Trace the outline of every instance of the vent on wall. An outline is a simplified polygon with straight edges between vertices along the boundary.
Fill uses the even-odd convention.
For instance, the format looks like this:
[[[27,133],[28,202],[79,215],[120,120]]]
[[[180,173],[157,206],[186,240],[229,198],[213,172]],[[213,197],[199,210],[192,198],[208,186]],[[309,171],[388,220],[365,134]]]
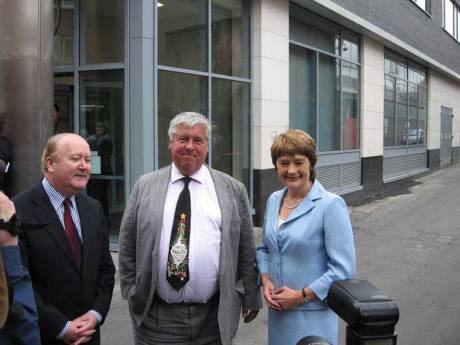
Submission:
[[[326,189],[330,191],[340,191],[340,190],[358,186],[361,184],[361,162],[352,162],[354,163],[341,164],[321,167],[317,168],[317,178]]]
[[[388,158],[384,158],[383,167],[383,174],[384,178],[387,178],[397,176],[403,176],[409,173],[421,170],[426,169],[427,164],[426,159],[426,153],[418,153],[405,156],[392,157]]]

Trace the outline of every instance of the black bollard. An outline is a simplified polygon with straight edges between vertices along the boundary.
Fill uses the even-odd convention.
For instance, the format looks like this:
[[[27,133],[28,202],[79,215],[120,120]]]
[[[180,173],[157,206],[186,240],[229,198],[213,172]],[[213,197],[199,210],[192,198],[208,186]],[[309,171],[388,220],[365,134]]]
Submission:
[[[328,304],[333,311],[347,323],[346,338],[346,345],[396,345],[397,336],[395,330],[395,326],[399,318],[399,310],[397,304],[380,289],[365,280],[351,279],[337,281],[332,284],[327,297]]]

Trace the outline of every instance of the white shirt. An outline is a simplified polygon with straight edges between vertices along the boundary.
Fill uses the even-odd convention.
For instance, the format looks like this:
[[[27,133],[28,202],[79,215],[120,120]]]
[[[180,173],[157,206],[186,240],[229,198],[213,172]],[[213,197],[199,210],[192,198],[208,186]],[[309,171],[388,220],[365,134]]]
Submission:
[[[173,220],[177,201],[184,185],[180,179],[184,177],[173,163],[165,201],[160,245],[159,268],[156,290],[156,294],[168,303],[192,302],[199,303],[206,303],[218,291],[219,263],[221,235],[221,214],[214,183],[208,168],[204,165],[194,174],[190,176],[189,188],[191,200],[191,228],[189,248],[189,280],[181,290],[177,291],[172,287],[166,279],[166,270]]]

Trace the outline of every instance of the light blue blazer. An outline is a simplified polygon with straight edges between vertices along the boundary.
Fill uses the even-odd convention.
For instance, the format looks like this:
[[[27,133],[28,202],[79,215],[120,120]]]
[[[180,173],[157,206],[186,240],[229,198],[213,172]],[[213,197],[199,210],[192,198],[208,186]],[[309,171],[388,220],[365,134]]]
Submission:
[[[315,181],[305,199],[293,211],[285,221],[278,229],[279,210],[287,189],[285,188],[272,194],[268,200],[265,214],[263,232],[263,244],[257,248],[257,263],[260,274],[269,273],[270,279],[277,288],[285,286],[298,290],[304,287],[309,286],[319,298],[305,304],[298,305],[294,309],[303,310],[312,310],[323,309],[327,307],[324,300],[333,281],[342,279],[353,278],[355,271],[355,250],[352,229],[347,207],[342,198],[325,190],[319,182]]]

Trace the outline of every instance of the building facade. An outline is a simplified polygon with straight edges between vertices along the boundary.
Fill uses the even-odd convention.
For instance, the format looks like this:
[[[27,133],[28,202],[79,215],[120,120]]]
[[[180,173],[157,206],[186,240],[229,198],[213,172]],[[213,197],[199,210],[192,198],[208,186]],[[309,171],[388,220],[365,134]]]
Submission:
[[[167,128],[170,119],[181,111],[198,111],[209,117],[213,125],[208,164],[237,178],[246,185],[253,207],[256,224],[261,225],[268,195],[280,187],[270,156],[270,147],[274,137],[289,128],[299,128],[308,132],[317,140],[319,155],[316,176],[327,189],[343,195],[376,192],[387,183],[458,162],[460,155],[460,2],[456,0],[251,0],[41,0],[36,8],[36,21],[32,22],[41,34],[28,44],[36,43],[35,61],[47,60],[49,64],[37,65],[40,85],[51,97],[34,96],[34,101],[43,103],[38,113],[31,108],[12,118],[27,123],[27,144],[35,143],[34,150],[25,144],[18,126],[8,137],[13,142],[16,166],[26,163],[34,168],[32,176],[39,179],[38,159],[33,158],[48,136],[63,131],[73,131],[87,138],[93,154],[93,175],[86,192],[100,200],[110,221],[111,234],[116,242],[121,216],[133,185],[139,176],[169,163]],[[17,63],[21,55],[17,51],[0,59],[0,73],[8,63]],[[15,114],[12,102],[0,95],[0,112]],[[14,189],[19,190],[31,181],[16,170]],[[6,88],[16,76],[0,74],[1,89]],[[5,6],[5,10],[14,11],[20,19],[21,7]],[[15,22],[1,30],[19,30],[19,22]],[[22,151],[29,155],[21,163]]]

